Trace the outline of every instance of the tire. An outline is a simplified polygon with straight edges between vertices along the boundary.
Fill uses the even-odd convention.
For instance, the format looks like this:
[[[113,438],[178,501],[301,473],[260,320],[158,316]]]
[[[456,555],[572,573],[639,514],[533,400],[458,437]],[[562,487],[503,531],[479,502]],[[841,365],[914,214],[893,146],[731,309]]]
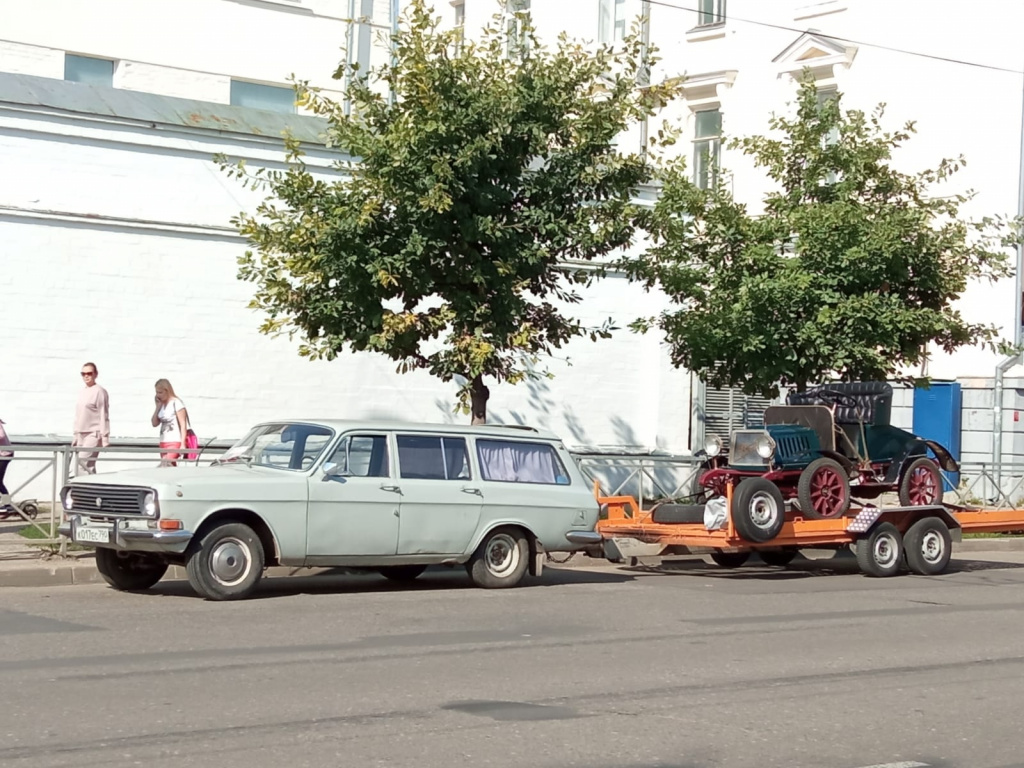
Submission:
[[[382,576],[390,580],[398,582],[411,582],[417,578],[425,571],[427,566],[423,565],[403,565],[399,566],[390,566],[378,568],[378,571]]]
[[[189,582],[195,591],[205,598],[219,601],[245,598],[253,592],[261,579],[265,561],[263,546],[257,534],[248,526],[242,523],[231,522],[218,525],[206,533],[186,557],[186,570]]]
[[[757,543],[767,542],[778,535],[785,521],[785,509],[783,497],[777,486],[763,478],[755,477],[745,479],[737,485],[733,496],[732,507],[733,523],[739,535],[745,540]]]
[[[33,502],[26,502],[20,505],[20,507],[23,514],[31,520],[35,520],[37,518],[39,511],[38,506]]]
[[[914,523],[907,531],[903,538],[906,563],[911,572],[921,575],[934,575],[945,571],[952,555],[952,539],[948,527],[944,521],[936,517],[926,517]]]
[[[899,487],[899,499],[902,506],[927,506],[941,503],[943,496],[943,481],[939,468],[934,461],[926,457],[919,457],[910,463],[903,472]]]
[[[715,549],[710,555],[713,561],[721,567],[731,569],[740,567],[747,562],[751,553],[747,551],[727,552],[720,549]]]
[[[528,569],[529,553],[528,541],[522,531],[516,528],[506,527],[495,529],[487,534],[466,566],[470,578],[476,586],[489,589],[515,587],[522,581]]]
[[[787,567],[798,554],[797,548],[788,548],[786,549],[776,550],[758,551],[758,555],[765,564],[770,566]]]
[[[804,469],[799,478],[797,492],[798,502],[801,513],[806,517],[812,519],[834,519],[844,516],[850,507],[851,493],[848,474],[839,462],[829,458],[823,457],[814,461]]]
[[[864,574],[875,577],[886,577],[895,575],[899,572],[903,559],[903,540],[897,528],[890,523],[881,523],[866,536],[856,542],[855,548],[858,565]]]
[[[97,570],[108,585],[120,591],[139,591],[146,590],[157,584],[167,571],[168,565],[152,555],[130,552],[124,552],[107,548],[97,548],[95,556]]]
[[[680,504],[662,504],[653,510],[651,520],[656,523],[671,524],[696,523],[703,523],[705,506],[701,504],[684,505]]]

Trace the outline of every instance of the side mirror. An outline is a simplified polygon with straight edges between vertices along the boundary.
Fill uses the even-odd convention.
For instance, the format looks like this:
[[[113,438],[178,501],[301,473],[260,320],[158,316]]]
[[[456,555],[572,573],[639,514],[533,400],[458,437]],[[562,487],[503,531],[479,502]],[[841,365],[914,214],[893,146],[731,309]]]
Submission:
[[[342,477],[350,477],[351,473],[340,464],[333,462],[328,462],[323,465],[322,470],[325,481],[329,479]]]

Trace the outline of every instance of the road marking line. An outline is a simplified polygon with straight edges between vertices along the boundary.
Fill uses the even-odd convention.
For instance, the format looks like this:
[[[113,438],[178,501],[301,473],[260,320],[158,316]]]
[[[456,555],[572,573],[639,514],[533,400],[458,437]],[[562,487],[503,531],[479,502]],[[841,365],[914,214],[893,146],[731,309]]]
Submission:
[[[860,768],[929,768],[928,764],[912,761],[904,761],[898,762],[878,764],[867,766],[863,766]]]

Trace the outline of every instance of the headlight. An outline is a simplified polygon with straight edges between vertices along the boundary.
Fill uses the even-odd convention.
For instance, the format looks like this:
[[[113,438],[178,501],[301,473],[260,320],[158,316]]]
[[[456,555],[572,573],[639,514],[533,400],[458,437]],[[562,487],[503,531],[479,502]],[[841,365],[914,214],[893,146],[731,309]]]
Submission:
[[[154,517],[157,515],[158,509],[157,501],[155,492],[150,491],[145,493],[143,500],[143,513],[149,517]]]
[[[720,455],[722,448],[722,441],[715,435],[710,435],[705,440],[704,451],[710,457],[714,457]]]
[[[66,488],[63,492],[62,502],[64,509],[69,511],[73,509],[73,500],[70,488]]]
[[[775,454],[775,443],[769,435],[763,435],[757,439],[756,448],[757,453],[761,458],[769,459]]]

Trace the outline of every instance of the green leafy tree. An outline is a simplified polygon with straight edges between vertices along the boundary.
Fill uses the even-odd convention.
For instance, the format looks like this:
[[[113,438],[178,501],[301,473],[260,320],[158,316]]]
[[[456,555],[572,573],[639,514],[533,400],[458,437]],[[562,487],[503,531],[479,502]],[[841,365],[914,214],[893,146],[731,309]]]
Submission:
[[[498,14],[479,40],[462,40],[461,30],[445,31],[422,0],[407,3],[389,64],[366,73],[340,67],[334,77],[345,80],[350,109],[301,81],[296,84],[299,101],[327,120],[327,143],[349,158],[336,164],[346,175],[327,179],[308,170],[298,142],[288,141],[287,170],[250,172],[225,163],[225,168],[269,192],[254,215],[241,215],[234,222],[255,247],[240,260],[240,277],[257,285],[252,307],[267,313],[262,332],[299,334],[304,357],[334,359],[342,350],[379,352],[397,361],[399,372],[421,369],[444,381],[460,381],[458,406],[480,424],[486,419],[487,380],[514,383],[538,374],[539,358],[579,336],[607,337],[611,325],[587,328],[564,311],[581,300],[577,288],[600,275],[600,269],[581,269],[631,243],[643,214],[634,201],[639,186],[651,178],[649,157],[616,151],[615,137],[672,97],[671,87],[637,87],[650,63],[637,30],[615,49],[590,50],[562,36],[552,49],[536,40],[527,14],[510,10]]]
[[[624,264],[629,274],[649,287],[659,286],[675,304],[659,317],[639,320],[633,327],[642,331],[658,325],[668,337],[673,364],[693,370],[713,386],[741,386],[748,394],[777,395],[780,385],[800,389],[835,375],[844,380],[903,378],[902,370],[921,364],[931,343],[950,353],[965,344],[1004,348],[997,327],[967,321],[956,308],[956,302],[972,280],[995,280],[1012,274],[1006,250],[1016,229],[1006,219],[962,220],[958,210],[972,193],[943,196],[932,190],[964,165],[964,159],[944,160],[934,169],[910,175],[892,167],[893,154],[914,132],[913,122],[890,134],[881,128],[882,106],[872,114],[840,110],[840,96],[821,102],[811,81],[800,88],[795,117],[772,117],[773,137],[758,136],[731,141],[729,146],[751,156],[773,184],[760,215],[753,215],[732,197],[725,182],[703,191],[690,182],[681,160],[665,170],[663,192],[653,214],[651,249]]]

